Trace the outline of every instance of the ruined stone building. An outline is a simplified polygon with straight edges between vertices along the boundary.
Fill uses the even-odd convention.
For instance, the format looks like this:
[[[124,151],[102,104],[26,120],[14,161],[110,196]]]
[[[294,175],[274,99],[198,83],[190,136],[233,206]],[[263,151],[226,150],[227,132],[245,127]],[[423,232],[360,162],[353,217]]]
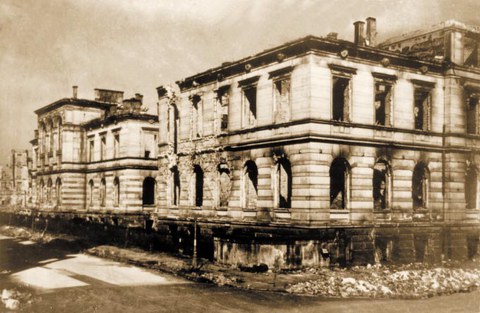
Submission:
[[[422,261],[470,257],[478,252],[480,196],[479,188],[480,148],[480,28],[449,21],[428,29],[407,34],[377,45],[375,18],[368,18],[366,22],[355,22],[355,42],[340,40],[335,33],[322,37],[308,36],[233,62],[229,62],[177,82],[179,90],[168,86],[159,86],[158,191],[155,217],[158,230],[180,238],[181,225],[197,220],[203,240],[199,246],[217,261],[232,264],[266,263],[271,266],[279,262],[285,266],[384,261]]]
[[[14,205],[25,206],[29,195],[29,182],[30,184],[28,165],[28,150],[12,150],[9,162],[6,167],[0,167],[0,206],[12,206]]]
[[[136,94],[134,98],[124,100],[122,91],[95,89],[95,100],[77,99],[77,87],[73,87],[73,97],[58,100],[35,111],[38,117],[38,128],[35,132],[35,138],[31,141],[33,148],[31,168],[33,194],[29,204],[37,209],[60,212],[65,211],[98,212],[113,211],[125,213],[151,209],[153,207],[157,172],[157,151],[158,119],[156,115],[147,114],[142,102],[142,95]]]

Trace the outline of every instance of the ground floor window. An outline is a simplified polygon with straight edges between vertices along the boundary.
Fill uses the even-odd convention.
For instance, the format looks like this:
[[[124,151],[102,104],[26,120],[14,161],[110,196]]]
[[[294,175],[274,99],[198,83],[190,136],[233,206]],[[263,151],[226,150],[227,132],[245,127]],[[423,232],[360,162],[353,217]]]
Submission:
[[[478,174],[476,167],[471,163],[467,168],[465,179],[465,195],[466,205],[467,209],[473,209],[480,208]]]
[[[155,203],[155,190],[156,182],[154,178],[150,177],[146,177],[144,180],[143,185],[143,205],[154,205]]]
[[[428,207],[429,185],[429,174],[428,167],[424,163],[420,163],[415,166],[412,178],[412,192],[413,208],[414,210],[421,209],[425,209]]]
[[[374,210],[378,211],[390,209],[391,197],[391,187],[392,183],[391,174],[391,170],[388,162],[382,160],[377,162],[374,166],[373,179],[372,183],[373,187],[373,192]]]
[[[257,204],[258,190],[258,170],[256,164],[252,161],[246,161],[244,168],[244,178],[243,195],[242,200],[244,208],[256,208]]]
[[[334,210],[343,209],[348,209],[349,205],[350,181],[350,166],[347,160],[343,158],[337,158],[332,162],[330,170],[330,209]]]

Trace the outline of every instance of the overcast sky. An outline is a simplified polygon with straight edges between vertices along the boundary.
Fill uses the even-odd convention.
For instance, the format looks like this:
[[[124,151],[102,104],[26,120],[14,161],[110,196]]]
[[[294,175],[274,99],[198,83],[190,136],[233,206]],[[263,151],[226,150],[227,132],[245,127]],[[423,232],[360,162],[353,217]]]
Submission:
[[[476,0],[391,0],[387,1],[373,0],[283,0],[140,0],[0,0],[0,164],[7,163],[12,148],[27,149],[37,123],[36,116],[33,111],[58,99],[71,96],[71,86],[79,85],[79,97],[93,99],[93,88],[124,90],[127,98],[138,92],[145,95],[144,101],[150,108],[150,113],[155,113],[155,88],[219,65],[223,62],[235,60],[310,34],[323,37],[330,32],[337,32],[342,39],[353,40],[353,22],[370,16],[377,17],[377,29],[380,40],[405,32],[428,26],[453,18],[467,23],[480,25],[480,2]]]

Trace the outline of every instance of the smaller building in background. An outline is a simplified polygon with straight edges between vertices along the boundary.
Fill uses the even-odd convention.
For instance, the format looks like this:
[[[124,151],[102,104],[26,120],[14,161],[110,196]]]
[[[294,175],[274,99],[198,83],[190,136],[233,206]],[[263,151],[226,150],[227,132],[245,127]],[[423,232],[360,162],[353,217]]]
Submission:
[[[130,99],[123,99],[123,92],[103,89],[95,89],[95,100],[77,99],[77,87],[73,88],[73,97],[61,99],[35,111],[38,117],[38,129],[32,142],[32,162],[31,166],[33,194],[31,200],[31,205],[43,211],[118,212],[135,212],[154,207],[156,179],[158,168],[156,156],[156,144],[158,129],[158,116],[145,113],[146,109],[142,104],[143,97],[139,93]]]

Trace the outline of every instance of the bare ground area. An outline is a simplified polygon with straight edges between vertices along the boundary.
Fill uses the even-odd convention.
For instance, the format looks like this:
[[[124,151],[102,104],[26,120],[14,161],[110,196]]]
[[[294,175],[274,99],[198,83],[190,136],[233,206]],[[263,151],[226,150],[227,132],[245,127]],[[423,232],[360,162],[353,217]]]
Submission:
[[[0,288],[12,293],[1,302],[9,299],[18,301],[17,311],[36,312],[198,312],[207,310],[213,312],[263,312],[273,310],[277,312],[318,312],[320,308],[330,312],[369,312],[384,311],[386,304],[391,312],[406,312],[414,310],[420,312],[447,312],[480,312],[480,293],[477,288],[480,282],[478,262],[460,263],[446,263],[441,267],[431,267],[421,264],[412,264],[399,267],[368,266],[345,269],[310,268],[297,271],[256,273],[241,271],[237,268],[216,265],[205,261],[193,269],[189,258],[161,253],[150,253],[139,249],[108,246],[91,246],[78,238],[37,232],[31,233],[28,229],[13,227],[0,227],[0,233],[7,236],[0,240]],[[34,272],[36,278],[45,269],[68,273],[68,277],[84,284],[60,288],[43,288],[19,282],[11,277],[43,267],[40,272]],[[128,279],[126,285],[119,284],[127,273],[121,267],[136,268],[143,268],[147,276],[151,274],[163,278],[165,283],[141,283],[132,285]],[[83,250],[89,254],[73,254]],[[116,280],[110,281],[115,275],[120,277]],[[433,295],[445,295],[440,298]],[[405,300],[413,298],[422,300]]]

